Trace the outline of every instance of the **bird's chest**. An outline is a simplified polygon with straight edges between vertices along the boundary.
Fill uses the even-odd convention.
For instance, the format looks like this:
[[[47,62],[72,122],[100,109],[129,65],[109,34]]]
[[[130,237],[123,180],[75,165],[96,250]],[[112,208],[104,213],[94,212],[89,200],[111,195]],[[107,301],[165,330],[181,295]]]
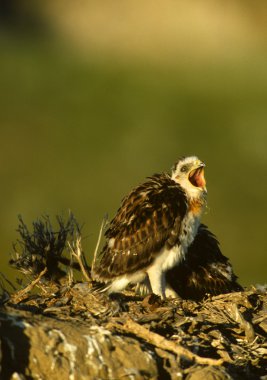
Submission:
[[[179,240],[180,242],[180,246],[182,251],[181,253],[183,257],[186,253],[188,248],[192,243],[195,238],[196,235],[200,224],[200,219],[199,215],[191,211],[190,211],[184,219],[181,225],[180,236]]]
[[[200,219],[203,212],[204,206],[204,202],[200,199],[194,199],[189,202],[189,204],[188,211],[182,222],[180,232],[180,236],[179,241],[180,239],[181,249],[183,250],[182,254],[185,255],[189,246],[190,246],[193,241],[194,240],[198,230],[200,223]]]
[[[200,221],[199,216],[192,212],[189,212],[182,222],[180,230],[179,238],[179,242],[170,249],[164,248],[162,258],[161,256],[162,262],[162,269],[165,271],[171,268],[177,264],[182,260],[183,260],[186,254],[188,248],[193,241],[197,233],[199,227]]]

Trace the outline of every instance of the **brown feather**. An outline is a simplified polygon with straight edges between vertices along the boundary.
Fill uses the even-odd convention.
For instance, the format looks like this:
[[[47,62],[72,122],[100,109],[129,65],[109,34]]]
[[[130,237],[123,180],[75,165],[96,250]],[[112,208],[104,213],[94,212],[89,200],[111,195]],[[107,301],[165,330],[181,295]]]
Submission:
[[[96,279],[106,281],[114,277],[133,272],[148,267],[162,247],[166,244],[170,248],[179,242],[180,225],[187,209],[187,202],[185,193],[182,189],[168,174],[162,173],[149,177],[146,182],[133,189],[129,195],[122,200],[122,203],[105,234],[107,242],[99,256],[99,261],[94,270],[94,275]],[[114,244],[109,246],[110,239],[114,239]]]
[[[234,273],[231,265],[228,259],[221,252],[218,241],[212,233],[201,223],[197,234],[187,253],[185,260],[180,263],[171,269],[166,274],[166,282],[183,298],[190,298],[196,300],[203,298],[208,293],[214,295],[242,290],[242,286],[237,281],[237,277]]]

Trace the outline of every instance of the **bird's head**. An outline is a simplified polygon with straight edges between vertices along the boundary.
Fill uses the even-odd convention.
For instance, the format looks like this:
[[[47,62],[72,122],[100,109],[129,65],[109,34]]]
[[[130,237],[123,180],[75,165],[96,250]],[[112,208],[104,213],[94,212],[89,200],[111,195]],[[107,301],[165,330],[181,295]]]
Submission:
[[[180,185],[186,192],[190,197],[198,197],[202,195],[206,194],[207,190],[206,189],[206,183],[204,175],[204,170],[205,164],[201,161],[195,156],[191,156],[189,157],[183,157],[173,166],[172,171],[172,179]]]

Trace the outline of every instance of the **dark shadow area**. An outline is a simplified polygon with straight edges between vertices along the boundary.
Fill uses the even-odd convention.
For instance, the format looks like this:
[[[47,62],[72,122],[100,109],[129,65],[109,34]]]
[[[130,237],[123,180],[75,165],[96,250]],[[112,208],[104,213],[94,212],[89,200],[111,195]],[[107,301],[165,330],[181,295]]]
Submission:
[[[24,333],[23,322],[19,319],[12,318],[8,319],[7,316],[0,312],[0,318],[1,320],[0,325],[1,347],[2,360],[0,378],[3,380],[9,380],[14,372],[25,374],[29,363],[29,355],[30,345],[28,339]],[[28,376],[27,379],[31,379]]]
[[[30,1],[28,2],[16,0],[0,0],[0,32],[9,33],[14,34],[20,36],[42,36],[47,34],[48,30],[48,26],[40,12],[38,7],[34,2]]]

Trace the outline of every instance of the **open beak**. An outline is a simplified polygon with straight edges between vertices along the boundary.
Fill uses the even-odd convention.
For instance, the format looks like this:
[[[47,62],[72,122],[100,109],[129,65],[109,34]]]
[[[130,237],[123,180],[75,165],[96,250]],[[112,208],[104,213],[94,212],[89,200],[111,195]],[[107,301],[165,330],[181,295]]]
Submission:
[[[201,162],[197,167],[190,171],[189,176],[189,180],[193,186],[203,188],[201,189],[205,189],[206,185],[206,183],[204,175],[204,170],[205,164]]]

